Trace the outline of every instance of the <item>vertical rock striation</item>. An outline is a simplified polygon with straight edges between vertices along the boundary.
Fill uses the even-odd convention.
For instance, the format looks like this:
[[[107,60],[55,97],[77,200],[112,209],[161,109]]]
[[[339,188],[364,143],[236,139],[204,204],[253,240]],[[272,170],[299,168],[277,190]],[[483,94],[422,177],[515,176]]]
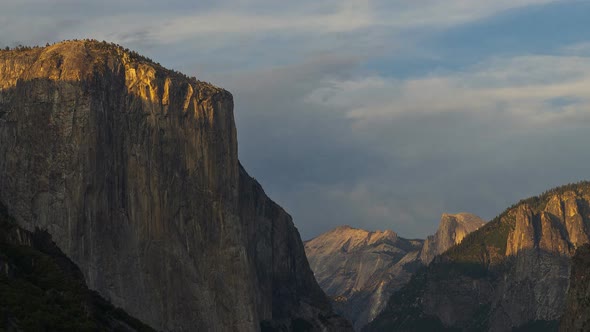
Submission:
[[[570,284],[568,292],[565,311],[560,323],[560,331],[566,332],[585,331],[590,330],[590,245],[585,245],[577,249],[572,261],[572,267],[571,271]]]
[[[49,233],[38,230],[30,232],[17,226],[11,216],[7,214],[5,207],[0,202],[0,330],[5,331],[109,331],[132,332],[153,332],[156,331],[121,310],[114,307],[95,292],[89,290],[79,269],[52,241]]]
[[[89,286],[132,314],[161,330],[256,331],[262,323],[292,329],[296,322],[318,328],[344,323],[332,316],[329,303],[313,279],[297,232],[289,216],[266,196],[262,190],[239,165],[232,96],[226,91],[168,70],[136,54],[108,44],[88,41],[63,42],[49,47],[0,53],[0,198],[23,227],[30,229],[37,227],[48,230],[60,248],[80,266]]]
[[[248,240],[246,249],[252,265],[252,273],[257,281],[254,286],[257,310],[261,315],[262,331],[352,331],[350,323],[332,312],[330,302],[318,284],[309,265],[300,236],[289,215],[279,206],[266,196],[260,184],[249,176],[240,165],[240,214],[246,236]]]

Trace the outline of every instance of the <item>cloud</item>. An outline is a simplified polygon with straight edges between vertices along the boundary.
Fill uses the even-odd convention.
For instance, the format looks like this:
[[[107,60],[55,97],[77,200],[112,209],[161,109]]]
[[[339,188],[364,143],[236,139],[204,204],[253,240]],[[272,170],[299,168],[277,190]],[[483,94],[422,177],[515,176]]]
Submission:
[[[513,58],[503,59],[493,59],[462,71],[404,80],[374,76],[357,78],[353,80],[326,80],[323,86],[311,92],[305,100],[309,103],[322,105],[345,113],[349,118],[365,121],[380,121],[385,117],[393,117],[413,114],[458,112],[472,115],[478,112],[483,117],[501,117],[524,126],[539,126],[567,121],[574,122],[590,120],[588,116],[590,97],[587,92],[590,85],[590,58],[571,56],[518,56]],[[554,103],[557,98],[568,99],[569,103]]]
[[[227,88],[234,94],[241,160],[271,196],[292,213],[304,239],[344,223],[371,229],[392,229],[407,237],[423,237],[434,231],[441,213],[468,211],[489,219],[516,200],[557,185],[578,180],[587,176],[588,154],[584,154],[590,105],[588,94],[590,72],[585,1],[518,0],[476,1],[337,0],[285,2],[267,0],[169,1],[128,0],[82,1],[5,0],[0,5],[0,45],[33,44],[88,37],[121,43],[167,66]]]
[[[590,56],[590,42],[584,41],[585,42],[574,43],[576,44],[571,44],[566,46],[561,49],[561,52],[567,55],[578,56]]]
[[[503,11],[527,6],[545,4],[554,2],[550,0],[501,1],[487,2],[448,1],[443,4],[438,1],[421,1],[408,6],[406,1],[388,2],[386,6],[380,6],[374,2],[365,0],[325,1],[320,3],[304,1],[296,5],[277,4],[266,1],[248,2],[247,6],[236,6],[234,2],[225,2],[220,5],[186,14],[167,16],[160,13],[142,13],[111,17],[109,21],[128,22],[133,24],[132,30],[146,31],[155,42],[166,44],[193,39],[197,36],[212,36],[227,38],[228,34],[240,36],[263,33],[282,34],[303,34],[316,36],[324,34],[348,32],[375,27],[392,30],[401,30],[419,27],[450,26],[477,20]],[[261,14],[251,8],[261,9]]]
[[[293,214],[304,237],[309,238],[338,224],[349,224],[372,229],[390,228],[407,237],[422,237],[434,231],[441,213],[468,211],[489,219],[520,198],[539,193],[552,186],[583,179],[586,172],[582,166],[590,161],[583,152],[590,107],[586,91],[590,85],[590,59],[576,56],[544,56],[534,55],[490,58],[461,71],[429,74],[424,77],[401,79],[365,73],[362,69],[363,59],[324,55],[296,65],[274,67],[263,71],[240,72],[217,78],[235,93],[240,156],[246,166],[263,184],[267,192]]]
[[[37,0],[13,1],[2,1],[0,19],[7,30],[0,32],[0,40],[11,39],[43,44],[65,38],[80,38],[89,37],[108,40],[133,46],[146,44],[163,46],[186,42],[199,42],[192,50],[220,48],[224,45],[236,43],[260,34],[290,39],[289,35],[306,36],[308,41],[314,38],[339,38],[339,34],[360,31],[370,31],[377,37],[379,32],[388,31],[381,37],[389,38],[406,30],[421,27],[447,27],[477,20],[508,10],[554,2],[549,0],[492,1],[469,1],[455,0],[442,2],[433,0],[416,2],[398,1],[339,0],[303,1],[295,3],[279,3],[266,0],[244,1],[237,0],[192,2],[179,0],[164,3],[144,0],[121,1],[107,0],[99,3],[64,0],[43,1]],[[76,28],[59,24],[52,26],[53,22],[72,21],[77,21]]]
[[[531,6],[535,6],[544,5],[556,2],[555,0],[523,0],[513,1],[509,0],[491,1],[467,1],[457,0],[440,2],[442,1],[432,0],[413,2],[409,5],[407,1],[400,0],[396,1],[381,1],[383,9],[389,9],[382,12],[382,17],[386,18],[390,11],[394,13],[389,25],[400,27],[432,26],[445,27],[461,24],[483,19],[487,17],[495,15],[501,12]]]

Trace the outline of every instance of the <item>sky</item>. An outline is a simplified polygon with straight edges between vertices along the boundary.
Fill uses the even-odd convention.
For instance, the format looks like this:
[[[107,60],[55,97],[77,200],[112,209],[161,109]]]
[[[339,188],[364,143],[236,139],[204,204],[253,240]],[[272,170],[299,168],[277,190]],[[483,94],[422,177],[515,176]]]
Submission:
[[[234,96],[240,159],[250,174],[262,184],[268,194],[292,215],[304,241],[341,224],[371,230],[391,229],[406,238],[423,238],[435,232],[442,213],[472,212],[488,220],[519,200],[559,185],[590,178],[588,144],[590,136],[590,1],[512,0],[375,0],[303,0],[297,1],[245,0],[163,1],[129,0],[76,1],[70,0],[0,0],[0,46],[33,45],[75,38],[91,38],[119,43],[171,68],[228,89]]]

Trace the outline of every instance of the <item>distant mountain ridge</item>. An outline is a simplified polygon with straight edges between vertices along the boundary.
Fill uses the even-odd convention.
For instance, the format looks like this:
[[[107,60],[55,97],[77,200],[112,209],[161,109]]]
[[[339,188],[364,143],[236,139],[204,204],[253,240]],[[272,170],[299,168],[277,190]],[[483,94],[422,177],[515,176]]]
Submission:
[[[458,245],[453,247],[434,260],[428,267],[414,275],[409,283],[391,296],[386,309],[363,331],[379,331],[460,330],[500,331],[517,330],[542,330],[555,331],[566,306],[567,292],[570,282],[571,257],[576,250],[589,242],[590,228],[590,182],[581,182],[552,189],[539,196],[523,200],[504,211],[501,215],[469,235]]]
[[[440,254],[453,245],[460,242],[466,235],[484,224],[482,219],[472,214],[460,213],[458,214],[443,214],[437,233],[426,240],[404,239],[391,230],[372,232],[347,226],[340,226],[313,239],[305,242],[305,248],[312,270],[321,287],[333,300],[335,310],[352,321],[357,330],[373,320],[383,309],[392,293],[409,281],[411,276],[423,265],[429,263],[435,255]]]

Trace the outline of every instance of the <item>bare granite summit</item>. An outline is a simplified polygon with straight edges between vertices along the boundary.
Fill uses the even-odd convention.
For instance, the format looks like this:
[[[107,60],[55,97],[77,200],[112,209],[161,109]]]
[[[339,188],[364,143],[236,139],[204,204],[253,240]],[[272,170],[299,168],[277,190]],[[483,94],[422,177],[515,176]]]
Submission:
[[[473,214],[462,212],[464,213],[452,214],[443,214],[440,221],[439,227],[436,233],[425,240],[420,255],[421,261],[428,265],[434,258],[434,257],[441,254],[452,246],[460,243],[466,235],[476,230],[485,224],[485,221]]]
[[[484,224],[482,219],[472,214],[462,213],[458,214],[443,214],[438,230],[434,236],[429,236],[427,240],[410,240],[399,237],[396,233],[390,230],[372,232],[347,226],[340,226],[313,239],[305,242],[305,249],[312,269],[321,287],[332,299],[336,311],[353,322],[355,329],[359,330],[374,319],[385,307],[391,295],[409,281],[413,273],[420,267],[429,263],[433,258],[459,242],[468,234]]]

